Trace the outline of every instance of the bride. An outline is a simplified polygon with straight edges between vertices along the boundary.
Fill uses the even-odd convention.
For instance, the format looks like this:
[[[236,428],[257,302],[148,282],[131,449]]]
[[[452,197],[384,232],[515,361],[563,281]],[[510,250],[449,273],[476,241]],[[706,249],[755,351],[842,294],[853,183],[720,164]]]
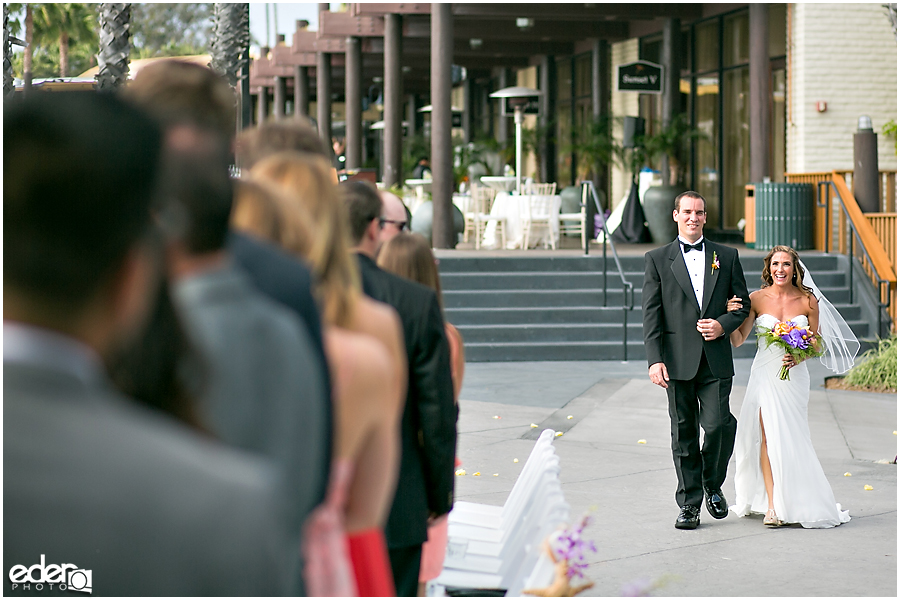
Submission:
[[[730,508],[740,516],[765,513],[764,524],[772,527],[796,522],[807,528],[828,528],[850,521],[849,511],[843,511],[835,499],[811,442],[807,413],[811,380],[805,362],[796,363],[793,358],[775,345],[767,347],[760,337],[738,423],[735,451],[736,464],[735,479],[736,504]],[[826,353],[820,360],[835,372],[844,372],[852,366],[859,344],[847,325],[834,308],[815,286],[794,249],[776,245],[765,258],[762,276],[763,288],[750,294],[751,311],[744,323],[730,335],[732,346],[741,346],[754,328],[761,332],[771,330],[777,323],[790,321],[822,335]],[[736,296],[727,303],[729,311],[737,310],[742,303]],[[781,380],[778,375],[783,365],[790,370],[790,380]]]

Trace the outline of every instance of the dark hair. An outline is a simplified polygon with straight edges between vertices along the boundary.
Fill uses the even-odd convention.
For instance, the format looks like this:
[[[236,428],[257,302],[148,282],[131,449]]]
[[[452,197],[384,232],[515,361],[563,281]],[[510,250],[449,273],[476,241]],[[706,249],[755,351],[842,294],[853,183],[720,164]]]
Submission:
[[[226,80],[207,67],[177,59],[160,60],[141,69],[125,90],[125,94],[147,110],[162,120],[166,126],[188,123],[193,126],[216,132],[225,140],[231,140],[235,134],[235,93]]]
[[[377,263],[382,269],[424,285],[435,291],[440,305],[443,310],[443,303],[439,273],[434,255],[429,243],[422,234],[401,232],[385,243],[379,254]]]
[[[141,403],[168,414],[196,429],[208,433],[201,423],[197,407],[197,399],[201,396],[209,374],[208,367],[191,342],[173,305],[167,280],[162,278],[157,288],[154,308],[141,335],[109,360],[108,369],[112,381],[120,391]]]
[[[362,181],[347,181],[339,185],[341,196],[348,212],[352,240],[353,244],[359,244],[363,238],[366,230],[372,220],[381,217],[382,209],[382,201],[376,188],[368,182]]]
[[[703,202],[704,210],[705,212],[706,210],[707,203],[705,199],[702,195],[695,191],[687,191],[680,194],[675,198],[674,203],[674,209],[676,212],[680,210],[680,203],[682,198],[692,198],[701,200]]]
[[[774,282],[770,269],[771,261],[775,253],[781,252],[789,254],[794,267],[791,284],[800,289],[806,296],[814,296],[813,290],[803,285],[802,281],[805,273],[800,261],[799,255],[793,248],[781,245],[775,245],[767,254],[764,259],[764,265],[761,277],[763,283],[762,288],[773,286]]]
[[[161,141],[161,130],[151,118],[114,95],[92,92],[36,93],[22,100],[6,101],[3,126],[4,282],[55,311],[81,309],[119,267],[129,251],[150,227],[150,208],[155,196]]]
[[[191,127],[176,127],[168,132],[167,148],[164,158],[164,189],[167,199],[183,210],[187,226],[182,238],[191,254],[201,254],[219,250],[224,247],[228,231],[229,221],[233,200],[233,189],[228,170],[228,156],[224,148],[212,135]]]
[[[312,126],[295,120],[267,122],[258,127],[244,130],[237,138],[237,154],[242,169],[249,169],[262,160],[267,157],[280,152],[290,151],[315,154],[321,156],[331,162],[332,155],[329,149]]]

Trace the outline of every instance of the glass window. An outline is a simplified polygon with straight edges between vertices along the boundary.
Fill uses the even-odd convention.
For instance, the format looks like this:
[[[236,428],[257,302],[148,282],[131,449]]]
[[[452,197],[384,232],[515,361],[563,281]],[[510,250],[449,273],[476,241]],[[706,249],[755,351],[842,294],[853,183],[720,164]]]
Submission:
[[[578,97],[590,96],[592,92],[591,88],[592,86],[591,67],[592,59],[590,54],[575,57],[575,96]]]
[[[571,148],[571,140],[572,116],[571,103],[567,103],[559,105],[557,113],[557,123],[556,136],[558,152],[557,153],[557,181],[561,184],[566,184],[571,181],[572,175],[572,153],[567,149]]]
[[[719,177],[718,150],[719,123],[718,110],[719,80],[717,74],[696,78],[696,126],[705,134],[703,138],[696,141],[694,188],[707,200],[707,223],[709,228],[719,228],[719,204],[718,181]]]
[[[773,102],[772,119],[773,128],[772,133],[772,154],[773,161],[772,181],[777,182],[784,182],[784,174],[786,167],[786,153],[785,142],[786,138],[785,121],[786,74],[785,68],[773,70],[772,77]]]
[[[661,61],[661,50],[662,42],[661,38],[655,38],[657,39],[643,40],[641,44],[641,51],[640,58],[647,61],[659,64]]]
[[[768,52],[770,58],[784,56],[786,55],[787,4],[768,4],[769,33],[769,47]]]
[[[745,184],[750,182],[749,165],[750,142],[749,129],[749,67],[734,70],[724,73],[724,118],[723,195],[722,207],[723,215],[721,226],[725,229],[737,229],[737,222],[744,217]]]
[[[724,37],[723,41],[724,47],[723,58],[725,67],[747,64],[749,61],[749,15],[746,11],[742,13],[725,18],[724,25]]]
[[[718,19],[714,19],[695,27],[695,51],[696,55],[695,72],[701,72],[719,69],[719,49],[718,26]]]
[[[557,98],[559,103],[570,101],[572,94],[572,61],[569,56],[564,59],[557,61]]]

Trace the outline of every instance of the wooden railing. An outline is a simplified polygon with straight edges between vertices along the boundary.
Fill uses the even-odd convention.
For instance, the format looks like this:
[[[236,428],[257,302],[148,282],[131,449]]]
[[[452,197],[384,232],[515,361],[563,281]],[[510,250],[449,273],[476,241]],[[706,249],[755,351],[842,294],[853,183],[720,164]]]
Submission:
[[[831,180],[840,206],[838,224],[838,251],[859,259],[863,269],[876,288],[879,301],[887,310],[893,324],[896,324],[897,308],[897,283],[895,265],[884,246],[885,238],[880,237],[869,218],[861,211],[844,178],[839,172],[832,172]],[[896,212],[890,215],[876,217],[887,226],[891,223],[894,231],[896,226]],[[825,193],[825,212],[829,216],[833,199],[831,194]],[[894,248],[896,248],[896,239],[885,231],[883,235],[894,239]],[[831,219],[825,219],[828,224]]]
[[[826,216],[826,209],[824,200],[818,197],[820,182],[831,182],[833,174],[840,175],[846,183],[850,175],[850,198],[856,199],[852,194],[852,171],[832,171],[834,172],[785,173],[785,181],[792,183],[808,183],[813,185],[817,195],[817,201],[814,217],[814,241],[816,250],[824,251],[833,247],[833,240],[837,237],[838,241],[837,250],[842,253],[846,253],[846,218],[842,211],[835,211],[834,207],[828,205],[829,215],[836,219],[829,232],[825,232],[830,220]],[[882,182],[880,200],[883,212],[866,214],[875,232],[890,260],[891,267],[896,274],[897,268],[896,258],[897,252],[896,223],[896,170],[881,170],[880,175]],[[826,246],[826,238],[830,232],[828,243]]]

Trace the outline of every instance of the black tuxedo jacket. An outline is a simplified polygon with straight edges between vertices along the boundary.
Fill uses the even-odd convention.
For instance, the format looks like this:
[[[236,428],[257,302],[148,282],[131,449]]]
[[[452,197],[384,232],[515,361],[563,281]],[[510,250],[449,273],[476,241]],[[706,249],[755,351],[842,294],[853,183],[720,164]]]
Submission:
[[[402,453],[397,488],[386,528],[387,545],[390,549],[418,545],[427,539],[426,521],[430,512],[441,515],[451,511],[453,500],[457,408],[454,404],[448,344],[446,339],[443,319],[435,292],[426,287],[382,270],[368,256],[357,254],[365,294],[396,309],[401,319],[409,367],[408,392],[401,425]]]
[[[671,379],[692,380],[699,368],[701,353],[705,351],[712,374],[718,378],[733,377],[734,371],[729,334],[739,327],[749,314],[750,304],[745,277],[735,249],[708,241],[704,238],[705,265],[702,307],[698,305],[678,240],[645,254],[645,272],[642,295],[643,315],[643,329],[648,365],[663,362]],[[712,341],[705,341],[696,326],[698,319],[715,318],[723,327],[726,334]],[[727,300],[735,295],[742,299],[742,308],[734,312],[727,312]],[[713,267],[714,255],[718,263],[718,268]]]

